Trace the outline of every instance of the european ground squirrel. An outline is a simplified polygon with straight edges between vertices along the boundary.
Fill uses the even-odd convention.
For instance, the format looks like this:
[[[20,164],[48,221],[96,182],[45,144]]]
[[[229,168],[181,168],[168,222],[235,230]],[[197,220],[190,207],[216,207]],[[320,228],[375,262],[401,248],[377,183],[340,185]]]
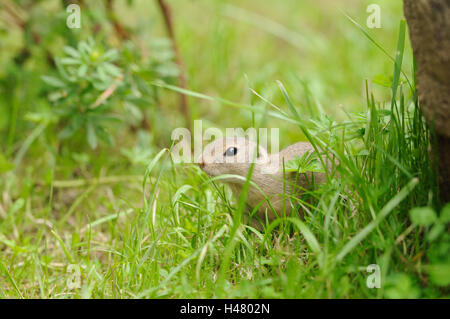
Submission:
[[[291,202],[296,203],[289,200],[307,189],[311,189],[311,183],[315,185],[326,181],[325,173],[314,173],[308,172],[304,174],[283,170],[283,166],[296,157],[300,158],[307,152],[314,152],[313,146],[307,142],[299,142],[287,147],[275,154],[269,154],[265,148],[250,140],[242,137],[229,137],[215,140],[206,146],[198,161],[200,168],[210,176],[214,177],[227,174],[238,175],[234,177],[228,177],[222,180],[230,186],[234,194],[238,199],[252,162],[255,163],[251,178],[252,182],[259,187],[250,186],[247,198],[247,205],[252,209],[260,205],[257,211],[258,217],[265,221],[266,212],[269,220],[273,220],[276,216],[273,209],[280,217],[285,210],[287,216],[291,211]],[[266,199],[270,200],[273,211]]]

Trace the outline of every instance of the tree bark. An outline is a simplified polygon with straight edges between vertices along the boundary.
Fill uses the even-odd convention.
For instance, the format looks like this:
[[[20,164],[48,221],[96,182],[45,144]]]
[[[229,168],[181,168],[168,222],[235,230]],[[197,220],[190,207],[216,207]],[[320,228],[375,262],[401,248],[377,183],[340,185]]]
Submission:
[[[429,126],[434,127],[436,134],[436,148],[441,201],[445,202],[450,201],[450,0],[404,0],[404,12],[409,28],[410,38],[417,65],[417,89],[421,106],[421,110],[426,119]]]

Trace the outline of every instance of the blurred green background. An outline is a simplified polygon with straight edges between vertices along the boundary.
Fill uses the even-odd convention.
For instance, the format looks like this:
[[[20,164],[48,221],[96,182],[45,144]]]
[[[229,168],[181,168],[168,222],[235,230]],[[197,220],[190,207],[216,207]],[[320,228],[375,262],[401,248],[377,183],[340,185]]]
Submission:
[[[395,57],[402,11],[402,0],[381,0],[292,0],[274,1],[168,0],[176,41],[171,41],[158,1],[138,0],[78,1],[81,9],[81,29],[69,29],[66,24],[68,0],[1,0],[0,5],[0,255],[0,297],[86,297],[108,298],[159,297],[347,298],[384,297],[393,298],[442,297],[449,282],[448,205],[437,218],[435,183],[427,154],[427,136],[412,93],[407,90],[405,75],[412,80],[412,54],[407,34],[400,82],[398,100],[407,104],[400,117],[406,125],[397,131],[393,129],[391,108],[394,64],[349,18],[354,19],[391,57]],[[262,236],[249,231],[240,233],[239,241],[221,285],[215,285],[230,233],[232,196],[222,187],[212,187],[196,165],[172,166],[167,156],[159,151],[171,146],[171,131],[178,127],[189,127],[195,119],[203,120],[203,128],[249,128],[255,124],[280,128],[280,148],[306,138],[299,127],[285,121],[245,111],[219,101],[223,99],[264,109],[268,104],[253,94],[251,89],[281,109],[289,109],[276,81],[283,83],[302,118],[326,116],[340,124],[347,120],[359,133],[351,138],[367,149],[348,157],[341,183],[330,183],[315,194],[320,200],[305,222],[326,254],[316,254],[299,234],[292,236],[287,226],[267,235],[273,245],[265,243]],[[383,266],[383,288],[379,290],[367,288],[365,267],[375,262]],[[76,291],[67,288],[68,265],[79,265],[83,286]],[[368,4],[379,4],[382,28],[369,29],[366,25]],[[350,242],[375,221],[375,213],[394,211],[361,242]],[[179,93],[159,84],[180,86],[180,74],[186,78],[188,112],[183,112]],[[418,185],[403,202],[399,197],[412,182]],[[353,245],[346,259],[336,261],[349,242]],[[370,112],[367,105],[366,82],[374,98]],[[146,182],[142,183],[147,168],[154,168]],[[203,93],[212,99],[195,98],[193,92]],[[368,116],[377,107],[379,118]],[[218,286],[225,294],[215,293]],[[177,48],[182,66],[177,62]]]
[[[393,63],[366,38],[346,17],[346,13],[367,29],[365,23],[370,13],[366,12],[367,6],[373,3],[379,4],[381,11],[381,28],[367,30],[392,56],[395,51],[396,34],[402,13],[401,1],[256,1],[171,1],[176,39],[185,68],[188,89],[244,103],[262,103],[250,95],[249,86],[277,105],[282,104],[282,97],[274,81],[280,80],[304,113],[308,115],[308,99],[321,104],[326,113],[339,120],[345,118],[345,111],[360,111],[364,109],[366,80],[378,101],[389,101],[390,89],[371,82],[388,83]],[[106,48],[115,48],[120,50],[129,45],[136,56],[124,68],[133,62],[139,65],[146,59],[160,54],[154,40],[167,36],[164,22],[156,1],[115,1],[110,13],[103,1],[94,1],[81,8],[82,29],[68,29],[64,23],[68,15],[63,8],[64,1],[5,1],[10,5],[17,3],[22,21],[27,21],[26,27],[21,27],[10,12],[2,11],[0,64],[2,117],[0,121],[2,144],[6,143],[9,126],[28,129],[34,124],[27,122],[25,114],[51,108],[41,76],[56,74],[51,57],[61,57],[63,47],[91,38]],[[152,132],[159,145],[169,146],[167,138],[173,128],[187,125],[178,114],[179,101],[174,92],[161,92],[164,96],[159,104],[149,103],[140,107],[142,112],[147,113],[151,122]],[[210,125],[220,127],[247,127],[251,125],[251,113],[238,112],[216,103],[189,98],[192,119],[202,119]],[[281,126],[285,144],[302,138],[280,123],[273,120],[268,126]],[[116,21],[127,33],[126,39],[120,36],[111,21]],[[404,65],[411,68],[411,53],[408,44]],[[20,141],[18,134],[14,134],[9,143]],[[124,114],[119,112],[122,123],[126,122]],[[18,105],[17,114],[13,114],[14,104]],[[22,59],[20,66],[13,62]],[[124,103],[119,98],[115,104]],[[23,57],[25,47],[27,56]]]

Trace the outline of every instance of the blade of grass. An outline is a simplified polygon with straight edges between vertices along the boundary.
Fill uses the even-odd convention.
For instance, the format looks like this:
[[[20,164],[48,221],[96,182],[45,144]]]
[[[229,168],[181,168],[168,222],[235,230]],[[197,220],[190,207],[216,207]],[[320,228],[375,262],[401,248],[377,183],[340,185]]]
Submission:
[[[398,206],[401,201],[406,198],[408,194],[412,191],[419,181],[417,178],[413,178],[410,182],[399,191],[397,195],[390,200],[380,211],[377,216],[376,219],[371,222],[365,227],[355,236],[348,242],[344,246],[336,257],[336,261],[340,261],[352,250],[366,237],[376,228],[381,221],[385,219],[388,214],[397,206]]]
[[[232,101],[218,97],[213,97],[197,92],[186,89],[181,88],[173,85],[166,84],[160,81],[156,81],[149,83],[152,85],[163,88],[171,90],[176,92],[180,92],[189,96],[210,101],[218,102],[222,104],[231,106],[246,110],[260,114],[266,114],[269,116],[289,122],[295,124],[299,125],[300,123],[296,120],[295,120],[288,116],[271,111],[267,111],[263,109],[250,105],[232,102]]]
[[[391,60],[395,63],[396,59],[391,56],[372,36],[357,22],[346,13],[345,12],[341,10],[341,11],[347,19],[353,23],[370,41],[379,49]],[[405,77],[408,83],[410,88],[412,89],[412,86],[409,79],[403,70],[402,73]]]
[[[108,215],[99,219],[95,220],[95,221],[88,224],[81,229],[81,232],[83,232],[94,227],[95,227],[108,221],[116,219],[122,216],[125,216],[130,214],[135,211],[133,209],[129,209],[124,212],[120,212]]]
[[[237,232],[241,223],[242,217],[244,210],[247,196],[250,186],[251,177],[253,173],[254,163],[251,164],[247,176],[246,182],[244,184],[239,198],[238,207],[233,219],[233,226],[231,230],[229,238],[227,242],[225,250],[223,259],[217,276],[216,287],[216,292],[220,299],[224,292],[224,285],[226,272],[229,268],[231,260],[231,255],[237,243],[236,239]]]
[[[24,297],[19,289],[19,288],[16,283],[14,279],[11,275],[9,271],[5,265],[4,265],[2,261],[0,261],[0,265],[3,270],[3,271],[6,275],[6,277],[10,282],[12,285],[14,289],[20,297],[20,298],[24,299]]]
[[[51,232],[54,235],[58,242],[64,253],[64,254],[69,261],[70,264],[74,264],[75,263],[73,258],[66,246],[64,242],[60,236],[58,235],[56,231],[52,229]]]

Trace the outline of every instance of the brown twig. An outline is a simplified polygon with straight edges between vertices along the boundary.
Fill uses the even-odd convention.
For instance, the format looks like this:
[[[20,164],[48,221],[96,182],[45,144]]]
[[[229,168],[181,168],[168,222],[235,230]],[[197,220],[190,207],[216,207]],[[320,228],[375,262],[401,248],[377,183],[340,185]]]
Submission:
[[[129,40],[135,42],[141,49],[141,51],[145,53],[146,48],[140,45],[141,43],[137,37],[133,37],[133,33],[128,32],[126,28],[121,24],[114,11],[114,0],[106,0],[106,6],[107,14],[117,35],[120,40]],[[142,120],[139,127],[145,129],[146,131],[150,131],[150,124],[146,113],[144,111]],[[138,127],[131,125],[131,130],[136,133]],[[141,55],[144,59],[145,54]]]
[[[92,103],[91,109],[94,109],[98,107],[99,106],[111,96],[117,88],[118,84],[122,81],[122,76],[115,78],[114,82],[99,96],[93,104]]]
[[[121,40],[126,40],[130,38],[130,36],[127,30],[120,23],[115,13],[114,14],[114,9],[113,0],[107,0],[106,2],[106,6],[108,18],[109,18],[113,25],[114,29]]]
[[[13,21],[13,23],[17,25],[18,27],[23,28],[25,27],[25,21],[27,20],[25,11],[20,8],[19,6],[8,0],[5,0],[2,5],[5,10],[5,11]]]
[[[22,48],[14,58],[15,63],[20,66],[24,64],[31,56],[30,43],[38,46],[41,42],[41,38],[39,34],[33,30],[27,12],[34,3],[32,2],[27,6],[22,7],[8,0],[3,0],[4,2],[2,4],[5,10],[2,18],[4,18],[15,26],[19,27],[24,32],[26,39],[24,47]],[[55,62],[49,50],[46,49],[45,52],[48,62],[50,66],[55,67]]]
[[[171,10],[167,3],[163,0],[158,0],[158,3],[163,15],[166,26],[167,31],[172,41],[174,53],[175,53],[175,61],[180,71],[178,76],[179,84],[181,88],[187,88],[186,83],[185,72],[180,52],[178,48],[177,43],[175,37],[173,24]],[[180,92],[181,111],[185,119],[186,123],[188,129],[191,129],[191,124],[190,111],[186,95]]]

